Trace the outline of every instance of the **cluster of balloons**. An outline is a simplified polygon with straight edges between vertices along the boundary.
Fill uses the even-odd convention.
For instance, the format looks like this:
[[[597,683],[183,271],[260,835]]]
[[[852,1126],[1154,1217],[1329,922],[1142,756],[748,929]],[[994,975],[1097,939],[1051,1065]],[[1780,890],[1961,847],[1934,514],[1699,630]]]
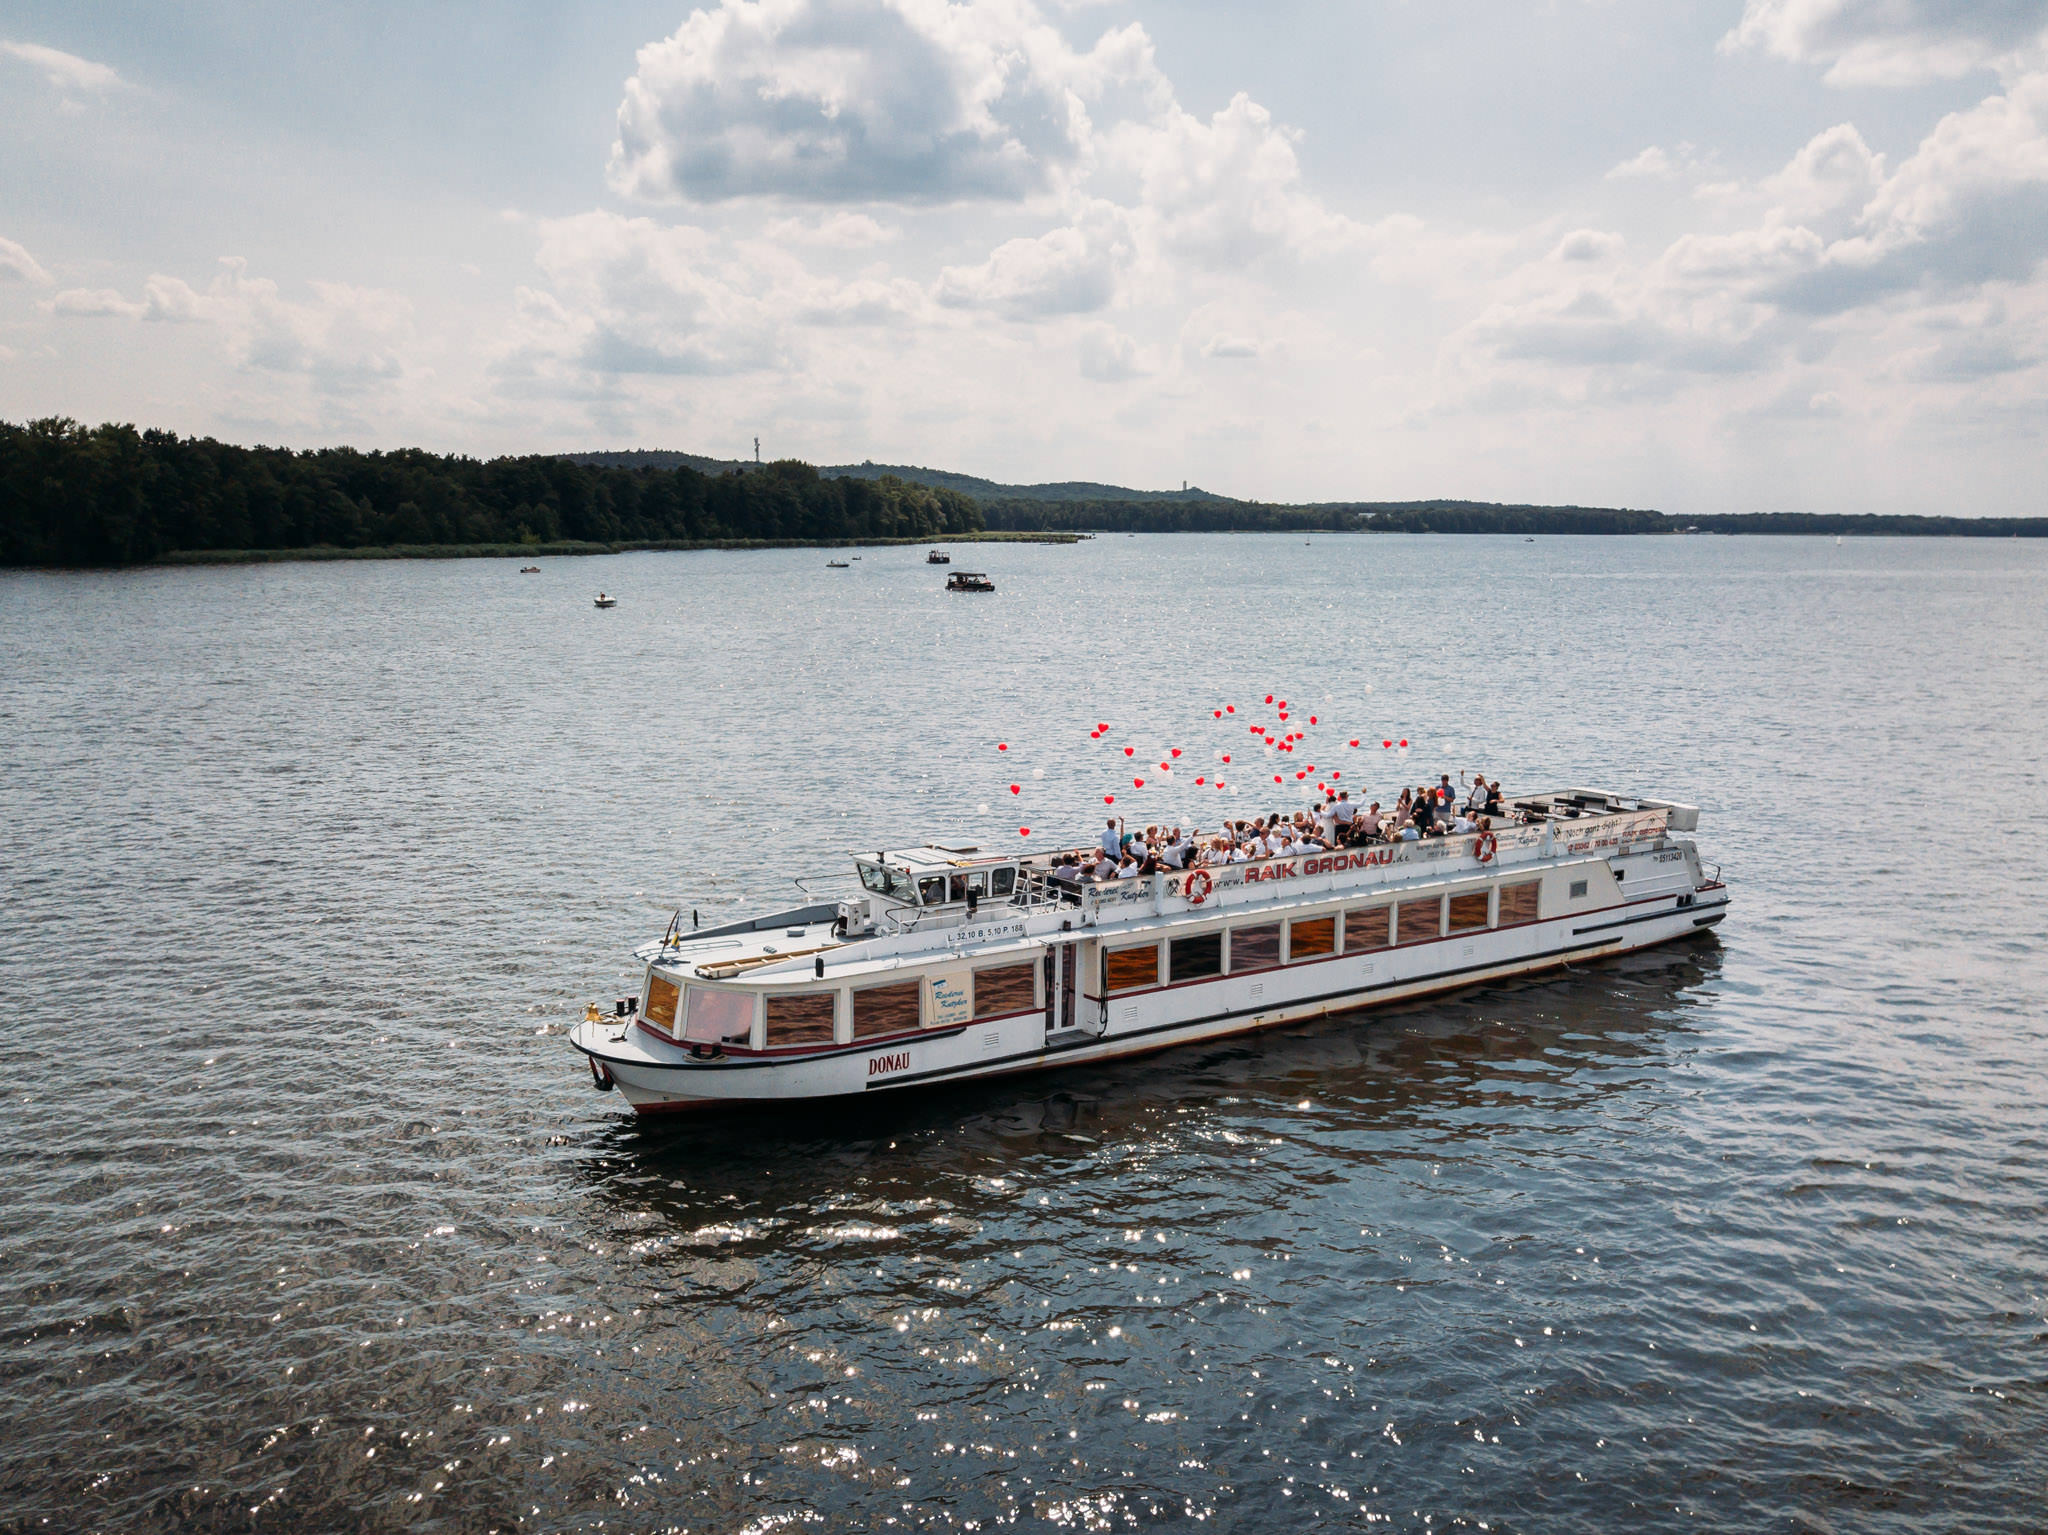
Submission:
[[[1284,786],[1289,780],[1287,766],[1280,759],[1304,755],[1311,749],[1306,728],[1281,729],[1303,713],[1288,699],[1268,692],[1261,701],[1274,712],[1272,724],[1247,724],[1247,731],[1263,749],[1271,751],[1282,770],[1272,773],[1272,782]],[[1176,769],[1187,748],[1168,745],[1154,767],[1137,762],[1139,746],[1124,742],[1119,748],[1134,774],[1130,782],[1132,790],[1169,786],[1176,782]],[[1335,793],[1344,773],[1336,768],[1319,769],[1313,761],[1292,770],[1292,781],[1307,793],[1312,775],[1322,772],[1325,776],[1313,779],[1316,792]],[[1196,786],[1228,792],[1227,779],[1206,771],[1193,779]],[[1241,717],[1237,704],[1227,703],[1211,707],[1212,721]],[[1408,752],[1408,738],[1381,738],[1381,749]],[[1109,737],[1110,722],[1095,722],[1089,732],[1091,742]],[[1232,766],[1233,753],[1218,747],[1213,754],[1219,766]],[[1306,712],[1306,727],[1320,727],[1320,713]],[[1023,783],[1014,781],[1006,786],[1013,797],[1022,797]],[[1343,744],[1354,750],[1366,744],[1361,738],[1351,738]],[[1115,806],[1118,794],[1111,792],[1102,795],[1104,805]],[[1010,752],[1008,741],[998,741],[995,748],[998,753]],[[1020,825],[1017,835],[1028,838],[1032,829]],[[1030,776],[1043,779],[1044,769],[1036,769]]]

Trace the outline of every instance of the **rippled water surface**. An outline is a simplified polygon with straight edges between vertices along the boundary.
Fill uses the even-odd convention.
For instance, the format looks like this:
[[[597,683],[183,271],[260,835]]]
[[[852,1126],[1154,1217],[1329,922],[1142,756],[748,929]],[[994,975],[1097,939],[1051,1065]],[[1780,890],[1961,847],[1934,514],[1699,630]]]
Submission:
[[[870,550],[846,572],[815,550],[513,562],[313,564],[0,578],[7,1198],[0,1205],[0,1528],[202,1530],[1285,1529],[2024,1531],[2048,1524],[2048,1045],[2041,846],[2048,831],[2048,550],[2028,542],[1115,537],[1068,548],[976,548],[1000,594],[946,597],[916,550]],[[844,884],[847,852],[968,828],[1000,843],[1083,832],[1110,791],[1143,817],[1263,810],[1269,794],[1129,787],[1118,744],[1182,746],[1202,764],[1236,743],[1209,711],[1273,692],[1308,700],[1349,786],[1485,768],[1517,788],[1590,782],[1695,801],[1736,903],[1719,934],[1565,975],[1106,1068],[682,1127],[638,1127],[562,1038],[586,1000],[636,989],[629,952],[682,907],[755,908]]]

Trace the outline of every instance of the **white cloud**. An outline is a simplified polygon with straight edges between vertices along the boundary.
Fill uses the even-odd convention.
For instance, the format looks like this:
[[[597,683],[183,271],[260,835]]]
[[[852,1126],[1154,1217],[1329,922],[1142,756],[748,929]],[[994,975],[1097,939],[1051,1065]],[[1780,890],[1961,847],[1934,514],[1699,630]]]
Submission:
[[[222,258],[219,272],[203,291],[175,277],[154,274],[145,281],[139,301],[110,289],[67,289],[49,301],[54,314],[71,318],[112,318],[209,326],[219,331],[227,357],[238,369],[304,376],[323,392],[347,395],[399,379],[406,371],[404,351],[411,338],[412,306],[408,300],[388,292],[337,283],[311,282],[311,302],[288,301],[273,280],[250,277],[242,258]]]
[[[1996,66],[2038,40],[2048,25],[2048,0],[1770,0],[1748,0],[1741,20],[1720,42],[1724,53],[1752,47],[1793,62],[1827,64],[1826,81],[1833,85],[1903,85],[1930,79],[1956,78],[1977,68]]]
[[[1551,253],[1551,258],[1556,261],[1583,263],[1605,262],[1619,256],[1626,247],[1626,239],[1618,233],[1588,229],[1580,229],[1567,234],[1558,243]]]
[[[1098,382],[1113,383],[1126,382],[1146,375],[1153,371],[1146,358],[1144,350],[1134,337],[1108,326],[1090,326],[1082,335],[1079,345],[1078,366],[1082,376]]]
[[[49,285],[52,279],[26,248],[11,239],[0,237],[0,282],[20,281],[38,285]]]
[[[996,248],[985,261],[975,267],[947,267],[935,287],[939,302],[950,307],[991,309],[1011,319],[1033,320],[1050,316],[1093,312],[1109,305],[1115,296],[1119,278],[1134,256],[1132,235],[1124,212],[1106,203],[1096,203],[1076,225],[1054,229],[1039,237],[1013,239]]]
[[[839,211],[820,218],[787,218],[771,221],[763,232],[768,238],[790,244],[831,249],[852,250],[891,243],[900,236],[900,229],[882,223],[867,214]]]
[[[723,0],[715,9],[695,11],[671,37],[642,48],[619,111],[610,178],[626,194],[653,201],[769,196],[816,202],[944,202],[973,198],[1020,199],[1045,190],[1087,152],[1090,130],[1085,98],[1099,94],[1133,58],[1114,32],[1090,55],[1077,54],[1027,0]]]
[[[53,88],[66,92],[102,94],[125,83],[113,67],[43,45],[0,39],[0,55],[12,57],[38,70]]]
[[[1671,179],[1679,172],[1668,153],[1659,146],[1651,145],[1635,156],[1612,167],[1605,175],[1610,180],[1647,179]]]

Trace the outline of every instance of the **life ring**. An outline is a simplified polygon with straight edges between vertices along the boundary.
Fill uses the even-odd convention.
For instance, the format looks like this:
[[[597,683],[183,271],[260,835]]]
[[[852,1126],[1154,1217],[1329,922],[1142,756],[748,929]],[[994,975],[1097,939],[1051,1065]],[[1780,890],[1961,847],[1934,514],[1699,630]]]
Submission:
[[[1491,831],[1479,833],[1474,846],[1474,855],[1481,864],[1489,863],[1494,857],[1497,845],[1495,836]]]
[[[1183,894],[1190,905],[1200,905],[1205,901],[1213,888],[1213,881],[1207,871],[1198,869],[1188,876]]]
[[[593,1085],[600,1093],[613,1091],[614,1081],[607,1067],[594,1056],[586,1056],[593,1078]]]

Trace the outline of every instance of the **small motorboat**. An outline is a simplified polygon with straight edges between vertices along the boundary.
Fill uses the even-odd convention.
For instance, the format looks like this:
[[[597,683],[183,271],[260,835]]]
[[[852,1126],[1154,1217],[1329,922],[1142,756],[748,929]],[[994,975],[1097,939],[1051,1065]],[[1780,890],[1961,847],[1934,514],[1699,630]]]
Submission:
[[[827,569],[850,569],[850,564],[846,562],[833,561],[827,561]]]
[[[944,588],[949,591],[964,592],[984,592],[993,593],[996,589],[987,575],[983,573],[962,572],[951,573]]]
[[[519,573],[525,574],[532,573],[540,573],[540,567],[536,565],[532,565],[521,568]]]
[[[928,552],[925,563],[933,565],[943,565],[950,564],[950,556],[937,549],[933,549]]]
[[[617,607],[617,599],[611,597],[601,591],[596,598],[594,605],[601,610]]]

